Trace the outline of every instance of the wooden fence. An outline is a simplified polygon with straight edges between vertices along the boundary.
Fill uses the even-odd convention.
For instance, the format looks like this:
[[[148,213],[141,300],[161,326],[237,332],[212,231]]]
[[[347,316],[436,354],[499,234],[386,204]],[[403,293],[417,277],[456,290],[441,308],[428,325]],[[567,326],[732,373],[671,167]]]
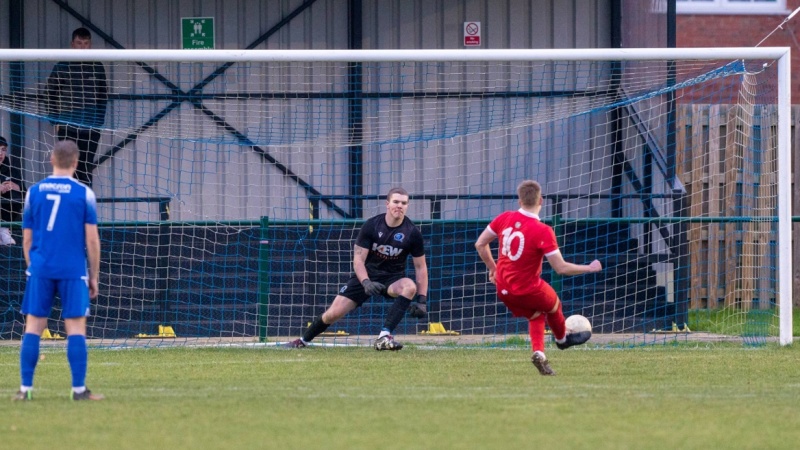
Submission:
[[[777,206],[777,115],[774,107],[744,107],[736,105],[685,105],[679,110],[677,128],[677,172],[687,190],[691,217],[742,217],[737,221],[689,224],[689,247],[691,267],[690,294],[691,308],[717,308],[733,306],[748,310],[754,308],[762,309],[772,307],[777,301],[777,224],[766,218],[774,216]],[[800,249],[798,245],[800,226],[793,224],[793,274],[794,304],[799,305]],[[792,150],[800,146],[799,105],[792,109]],[[794,216],[800,211],[800,199],[793,194],[792,207]],[[797,186],[798,160],[793,157],[793,186]]]

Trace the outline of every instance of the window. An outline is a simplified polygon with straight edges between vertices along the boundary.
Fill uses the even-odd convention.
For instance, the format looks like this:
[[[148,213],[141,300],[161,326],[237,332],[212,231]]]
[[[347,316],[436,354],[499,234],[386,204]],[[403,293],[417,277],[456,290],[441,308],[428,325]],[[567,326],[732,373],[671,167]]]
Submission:
[[[789,12],[786,8],[786,0],[676,0],[676,9],[677,13],[690,14],[788,14]]]

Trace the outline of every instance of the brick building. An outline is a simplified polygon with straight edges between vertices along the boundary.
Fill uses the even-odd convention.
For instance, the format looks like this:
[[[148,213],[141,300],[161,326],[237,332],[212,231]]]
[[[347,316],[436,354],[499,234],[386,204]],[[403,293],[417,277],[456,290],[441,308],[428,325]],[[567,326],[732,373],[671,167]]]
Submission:
[[[756,1],[738,0],[677,0],[676,35],[676,47],[746,47],[755,46],[780,25],[792,11],[800,6],[800,0],[760,0]],[[760,46],[787,46],[792,48],[792,104],[800,104],[800,13],[767,38]]]

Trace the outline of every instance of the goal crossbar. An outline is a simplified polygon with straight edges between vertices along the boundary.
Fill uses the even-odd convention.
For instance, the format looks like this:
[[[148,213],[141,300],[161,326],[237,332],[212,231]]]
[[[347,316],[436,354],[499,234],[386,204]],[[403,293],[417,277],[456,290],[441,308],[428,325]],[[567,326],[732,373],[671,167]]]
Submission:
[[[672,48],[650,49],[560,49],[432,50],[188,50],[154,49],[127,49],[115,50],[93,49],[88,50],[70,49],[0,49],[0,60],[17,61],[84,61],[89,53],[92,60],[112,62],[132,61],[175,62],[195,61],[210,62],[243,62],[250,61],[273,62],[347,62],[351,61],[370,62],[385,62],[504,61],[581,61],[624,60],[664,60],[675,59],[688,60],[711,59],[778,59],[789,56],[790,47],[727,47],[723,48]]]

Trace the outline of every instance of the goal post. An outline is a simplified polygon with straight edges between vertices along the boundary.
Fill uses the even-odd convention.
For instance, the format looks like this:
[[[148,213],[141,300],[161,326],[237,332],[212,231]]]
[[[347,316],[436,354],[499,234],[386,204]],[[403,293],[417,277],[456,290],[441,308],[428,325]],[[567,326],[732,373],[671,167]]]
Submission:
[[[778,216],[779,230],[778,234],[780,315],[779,339],[780,345],[790,345],[793,340],[793,298],[791,274],[793,273],[792,237],[792,215],[791,208],[792,190],[791,169],[792,165],[791,156],[791,118],[790,105],[792,96],[791,85],[791,68],[790,49],[778,58],[778,158]]]
[[[482,229],[501,211],[517,208],[515,188],[524,178],[541,181],[545,201],[541,219],[554,228],[565,259],[581,264],[599,258],[606,269],[598,274],[559,278],[545,265],[543,276],[558,290],[566,313],[588,316],[603,342],[630,346],[704,337],[786,345],[792,342],[791,90],[789,48],[682,48],[676,49],[320,50],[98,50],[0,49],[0,132],[10,143],[11,164],[26,188],[48,175],[47,151],[66,129],[97,132],[92,185],[97,194],[103,253],[100,293],[89,321],[89,337],[108,345],[251,341],[279,342],[298,335],[328,305],[352,272],[353,242],[363,220],[385,211],[385,192],[398,184],[410,191],[409,217],[423,229],[430,280],[428,322],[405,317],[396,333],[407,336],[447,328],[466,341],[502,343],[527,334],[527,326],[498,302],[473,245]],[[17,242],[0,255],[12,274],[0,283],[4,314],[0,320],[0,339],[19,339],[23,325],[18,310],[24,286],[20,217],[4,214],[1,224]],[[378,331],[390,303],[374,298],[332,327],[321,342],[367,343]],[[64,64],[77,94],[53,88],[56,63]],[[94,99],[101,82],[88,60],[104,65],[105,98]]]

